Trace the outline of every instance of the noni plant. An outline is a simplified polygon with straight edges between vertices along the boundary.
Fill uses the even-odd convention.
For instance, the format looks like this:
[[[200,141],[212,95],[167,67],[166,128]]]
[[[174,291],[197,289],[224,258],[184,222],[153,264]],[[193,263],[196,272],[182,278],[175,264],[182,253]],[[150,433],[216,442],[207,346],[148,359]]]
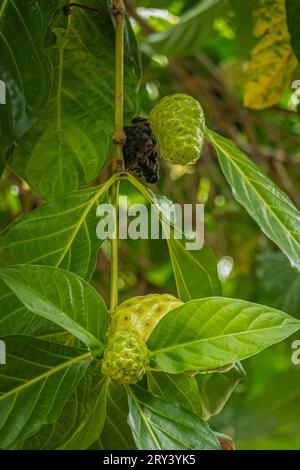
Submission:
[[[0,167],[2,175],[0,209],[10,205],[13,220],[4,220],[0,240],[0,449],[58,449],[221,450],[235,447],[231,438],[223,434],[232,412],[215,421],[246,372],[240,363],[300,331],[299,310],[293,303],[298,296],[300,261],[300,213],[292,201],[294,176],[283,175],[289,195],[279,188],[256,161],[260,151],[269,158],[268,146],[278,133],[265,124],[265,114],[233,106],[242,106],[231,90],[220,82],[220,73],[201,51],[207,33],[211,41],[203,51],[216,60],[231,40],[233,11],[225,2],[166,2],[173,15],[147,22],[135,4],[121,0],[90,0],[83,5],[57,0],[9,1],[0,2],[0,79],[5,85],[5,100],[1,105]],[[189,249],[190,233],[181,232],[168,211],[176,194],[184,203],[207,202],[211,189],[217,210],[207,204],[204,219],[212,233],[201,247]],[[283,263],[285,280],[272,284],[272,275],[283,275],[279,264],[268,271],[265,302],[252,293],[263,289],[252,282],[239,283],[240,278],[250,276],[251,269],[245,260],[256,246],[263,252],[266,246],[281,250],[278,263]],[[219,242],[218,234],[239,245],[239,253],[234,255],[242,267],[230,284],[222,284],[222,266],[233,268],[232,257],[223,257],[219,263],[209,243],[222,251],[229,245]],[[121,236],[125,195],[127,201],[152,209],[135,225],[138,235],[131,239]],[[289,75],[298,56],[290,1],[285,18],[283,1],[279,3],[280,23],[284,22],[285,55],[290,55]],[[261,109],[268,100],[268,90],[262,89],[266,81],[258,78],[258,87],[250,85],[246,85],[246,104]],[[281,75],[271,101],[281,94],[290,77],[277,62]],[[268,134],[249,156],[245,154],[255,139],[258,123]],[[280,110],[286,121],[281,127],[297,132],[292,109]],[[107,207],[113,208],[107,238],[101,237]],[[159,246],[154,236],[154,215],[158,216],[158,229],[164,235]],[[271,18],[263,16],[268,36],[272,37]],[[257,44],[248,57],[257,62],[259,53]],[[280,153],[282,159],[273,163],[280,173],[286,153]],[[296,286],[286,302],[286,285]],[[267,383],[260,368],[260,390]],[[277,399],[275,386],[269,401]],[[225,213],[226,197],[232,202]],[[140,235],[147,226],[150,236]],[[238,231],[244,219],[247,229]],[[269,121],[278,124],[279,116]],[[223,21],[214,21],[224,14]]]

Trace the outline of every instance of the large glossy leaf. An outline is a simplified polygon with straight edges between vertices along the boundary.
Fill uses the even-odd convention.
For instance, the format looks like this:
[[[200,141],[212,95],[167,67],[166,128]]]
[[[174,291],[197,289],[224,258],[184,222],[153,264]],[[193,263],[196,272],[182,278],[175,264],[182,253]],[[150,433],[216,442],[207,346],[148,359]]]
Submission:
[[[9,287],[1,280],[0,283],[0,337],[3,336],[18,334],[32,334],[41,330],[46,321],[39,317],[38,317],[27,310],[19,299],[14,295]]]
[[[300,273],[291,267],[288,259],[281,253],[278,252],[276,253],[266,253],[257,257],[257,267],[256,274],[259,281],[258,285],[259,289],[259,300],[271,306],[282,310],[300,319]]]
[[[0,48],[1,52],[0,75],[6,86],[6,104],[1,106],[0,137],[0,161],[4,161],[7,149],[18,139],[31,128],[36,121],[38,112],[45,103],[48,95],[52,77],[49,60],[43,52],[45,35],[58,6],[59,0],[50,0],[46,2],[41,0],[21,0],[17,1],[9,0],[0,0]]]
[[[91,354],[86,351],[41,340],[26,336],[9,336],[5,340],[7,355],[7,365],[1,365],[0,376],[0,448],[6,448],[16,441],[22,440],[45,425],[55,421],[61,412],[64,406],[82,377],[91,361]]]
[[[254,34],[258,38],[258,42],[251,51],[251,60],[248,66],[246,83],[245,88],[244,102],[245,106],[254,109],[264,109],[278,103],[284,91],[289,87],[292,80],[293,74],[297,66],[297,61],[290,43],[291,38],[287,26],[286,21],[285,0],[265,0],[259,2],[254,10],[253,15],[255,19]]]
[[[204,299],[193,300],[175,309],[164,317],[153,331],[148,341],[148,346],[151,352],[151,366],[155,369],[171,373],[180,373],[186,371],[207,371],[219,368],[244,359],[255,354],[269,346],[282,340],[300,329],[300,321],[280,311],[264,306],[240,300],[217,297],[212,297]]]
[[[182,450],[186,449],[203,450],[216,450],[220,448],[217,440],[214,434],[203,420],[185,408],[169,400],[164,400],[138,386],[133,386],[128,389],[129,397],[129,413],[128,420],[138,449],[143,450]]]
[[[236,199],[248,212],[251,216],[258,224],[263,231],[273,242],[277,244],[290,261],[293,266],[300,270],[300,213],[285,193],[281,190],[264,174],[262,170],[249,159],[244,153],[239,150],[233,142],[209,130],[206,135],[217,151],[222,169]]]
[[[64,408],[57,420],[53,423],[42,427],[37,433],[25,440],[22,444],[22,450],[33,450],[37,449],[44,450],[67,449],[78,450],[83,450],[89,447],[98,437],[101,433],[105,418],[106,408],[106,392],[108,383],[108,379],[102,376],[98,362],[94,361],[90,366],[71,397],[66,403]]]
[[[294,51],[300,63],[300,26],[299,22],[300,10],[300,5],[298,0],[285,0],[286,9],[287,21],[288,28],[291,36],[291,43]]]
[[[46,51],[54,70],[54,81],[48,103],[40,114],[38,123],[17,147],[12,167],[16,173],[22,176],[37,193],[46,199],[54,199],[96,178],[106,162],[111,148],[111,138],[114,126],[114,68],[115,62],[114,55],[115,33],[110,14],[103,11],[107,9],[107,1],[91,0],[89,5],[103,9],[98,13],[92,13],[75,7],[72,14],[66,18],[61,12],[48,39],[50,44]],[[127,31],[126,38],[132,40],[126,42],[125,93],[125,111],[127,122],[135,115],[137,90],[139,80],[133,35]],[[127,22],[127,30],[131,26]]]
[[[102,186],[73,192],[63,198],[42,205],[30,213],[20,216],[4,230],[0,236],[0,262],[1,266],[19,264],[30,264],[35,263],[62,267],[74,272],[83,278],[89,279],[94,269],[98,249],[102,242],[96,235],[96,209],[110,182]],[[0,330],[2,335],[34,333],[40,329],[41,323],[40,319],[28,312],[2,281],[0,281]]]
[[[177,403],[188,409],[197,415],[202,416],[202,412],[200,400],[200,395],[198,385],[195,377],[189,377],[183,374],[170,374],[159,372],[150,371],[147,375],[148,389],[153,393],[165,399],[168,399]]]
[[[56,267],[32,265],[17,265],[13,267],[8,267],[0,270],[0,276],[26,308],[33,313],[53,322],[79,339],[96,355],[102,354],[106,340],[106,334],[108,319],[108,313],[105,303],[93,287],[73,273]]]
[[[189,55],[200,51],[201,47],[213,33],[213,21],[225,12],[228,6],[228,0],[205,0],[198,3],[195,7],[190,9],[184,14],[176,25],[162,32],[153,34],[148,38],[148,42],[159,54],[163,54],[169,57],[177,57]]]
[[[92,449],[113,450],[132,450],[136,448],[132,435],[131,430],[127,422],[128,412],[128,402],[127,395],[123,387],[115,381],[111,381],[107,389],[107,408],[105,424],[100,438],[93,444]]]
[[[238,363],[226,373],[220,373],[218,372],[210,374],[196,374],[195,379],[199,387],[199,392],[203,419],[207,420],[211,417],[216,415],[221,412],[238,384],[245,376],[245,372],[241,364]]]

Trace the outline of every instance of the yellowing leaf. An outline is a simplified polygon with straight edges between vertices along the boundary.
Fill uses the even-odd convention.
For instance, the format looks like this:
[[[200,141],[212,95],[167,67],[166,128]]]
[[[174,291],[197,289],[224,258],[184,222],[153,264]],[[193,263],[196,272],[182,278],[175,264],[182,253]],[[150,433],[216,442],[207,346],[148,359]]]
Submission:
[[[251,52],[251,60],[248,67],[246,87],[244,97],[244,105],[249,108],[256,109],[264,109],[274,105],[279,101],[284,91],[291,82],[293,73],[297,65],[297,60],[293,52],[290,42],[290,35],[286,23],[285,0],[260,0],[255,11],[255,24],[254,33],[256,37],[260,38],[258,42]]]

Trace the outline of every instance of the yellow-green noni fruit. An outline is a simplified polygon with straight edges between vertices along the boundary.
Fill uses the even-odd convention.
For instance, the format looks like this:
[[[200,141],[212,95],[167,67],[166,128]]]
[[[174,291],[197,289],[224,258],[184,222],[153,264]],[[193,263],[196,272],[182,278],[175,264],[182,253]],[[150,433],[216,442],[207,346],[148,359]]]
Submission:
[[[133,384],[139,382],[147,371],[149,364],[149,353],[146,344],[136,335],[130,332],[120,331],[109,336],[108,340],[102,361],[101,370],[103,374],[123,384]]]
[[[156,137],[159,145],[161,158],[168,160],[176,164],[185,165],[193,163],[200,158],[204,141],[205,123],[205,117],[200,103],[192,97],[184,94],[174,94],[163,98],[152,110],[149,117],[152,130]]]
[[[150,295],[134,297],[122,303],[116,310],[112,316],[111,321],[110,332],[114,333],[118,331],[129,331],[140,337],[145,343],[155,327],[164,316],[173,309],[183,304],[183,302],[169,294],[148,294]]]

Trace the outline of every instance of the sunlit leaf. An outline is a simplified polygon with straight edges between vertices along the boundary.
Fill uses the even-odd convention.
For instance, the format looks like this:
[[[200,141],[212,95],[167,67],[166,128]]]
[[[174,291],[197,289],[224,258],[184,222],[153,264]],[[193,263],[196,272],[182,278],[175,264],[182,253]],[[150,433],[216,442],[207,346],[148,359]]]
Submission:
[[[96,355],[102,354],[106,340],[106,334],[108,319],[108,313],[105,303],[93,287],[73,273],[55,267],[31,265],[17,265],[13,267],[8,267],[0,270],[0,277],[8,286],[25,307],[33,313],[55,323],[61,328],[69,332],[83,342]]]
[[[241,300],[217,297],[211,297],[205,299],[193,300],[173,310],[163,318],[154,330],[147,342],[150,352],[150,359],[151,367],[157,370],[173,373],[180,373],[186,371],[210,371],[244,359],[253,355],[293,334],[300,329],[300,321],[280,311],[264,306]]]
[[[207,136],[210,141],[217,150],[221,167],[237,201],[246,209],[251,216],[258,224],[261,229],[273,242],[277,244],[282,251],[289,259],[292,265],[300,271],[300,213],[286,194],[273,183],[258,166],[251,161],[233,142],[209,130]]]

